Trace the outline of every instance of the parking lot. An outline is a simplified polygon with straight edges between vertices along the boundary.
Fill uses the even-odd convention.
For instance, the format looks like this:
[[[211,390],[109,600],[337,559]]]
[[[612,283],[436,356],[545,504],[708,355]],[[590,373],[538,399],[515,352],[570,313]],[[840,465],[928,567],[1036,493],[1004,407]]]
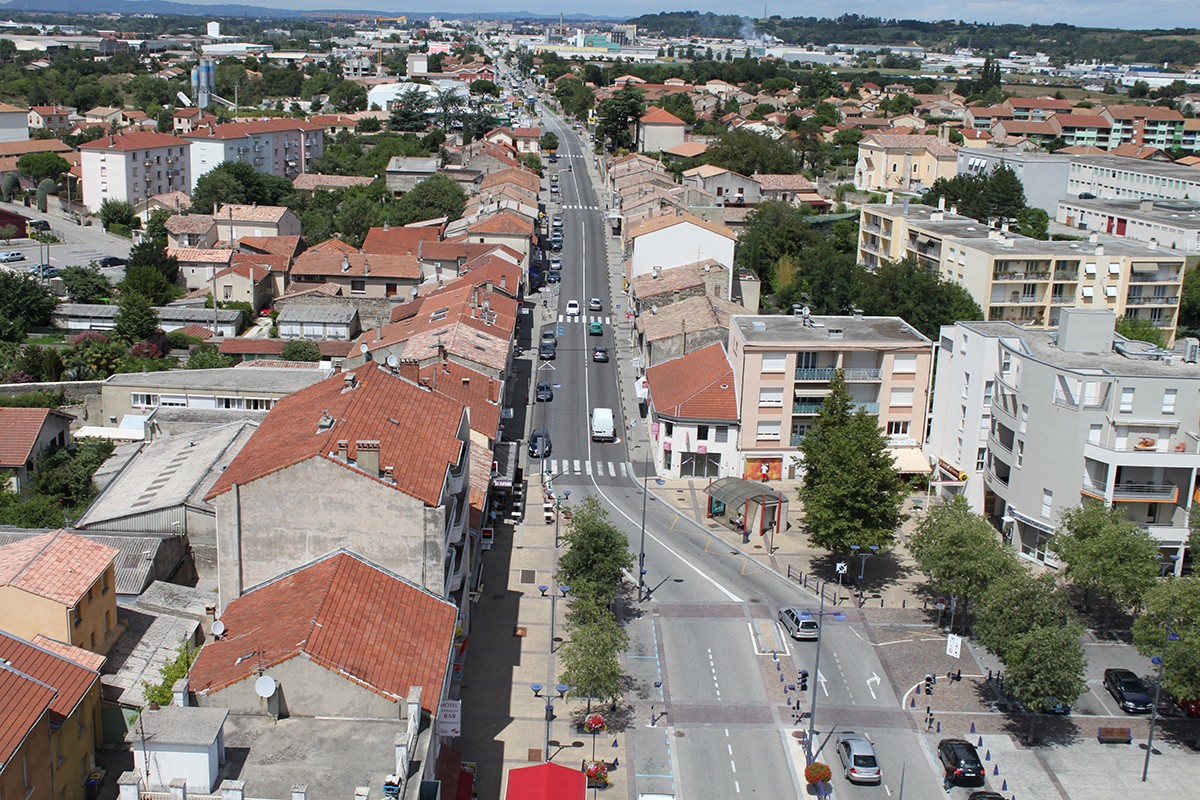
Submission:
[[[44,263],[59,269],[74,265],[86,265],[107,256],[127,257],[131,247],[131,240],[104,232],[97,219],[91,226],[79,225],[63,212],[54,209],[44,213],[19,203],[7,203],[0,206],[34,220],[43,220],[49,223],[51,233],[61,241],[47,245],[30,239],[15,239],[6,244],[0,243],[0,251],[14,251],[24,254],[23,260],[4,263],[0,266],[23,274],[32,266]],[[123,267],[114,267],[101,270],[110,281],[117,282],[123,278]]]

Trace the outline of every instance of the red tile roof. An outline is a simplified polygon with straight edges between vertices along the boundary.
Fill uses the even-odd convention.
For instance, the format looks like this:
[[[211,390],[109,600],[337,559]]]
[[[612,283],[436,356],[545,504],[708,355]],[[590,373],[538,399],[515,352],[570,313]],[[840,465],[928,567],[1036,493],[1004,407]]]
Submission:
[[[659,107],[651,107],[644,115],[640,117],[639,122],[646,124],[687,125],[684,121],[673,114]]]
[[[1104,107],[1104,112],[1116,119],[1126,120],[1140,118],[1158,120],[1183,121],[1184,117],[1180,112],[1172,108],[1157,106],[1120,105],[1112,105]]]
[[[362,247],[363,253],[394,254],[417,254],[420,242],[438,241],[440,237],[440,226],[429,226],[427,227],[376,227],[370,228]]]
[[[314,248],[306,251],[294,260],[291,270],[292,276],[305,275],[356,278],[372,277],[379,278],[398,278],[416,280],[420,279],[420,268],[415,255],[403,254],[386,255],[380,254],[345,253],[321,251]]]
[[[183,147],[189,144],[186,140],[167,134],[150,131],[138,131],[115,135],[105,136],[95,140],[79,145],[79,150],[114,151],[127,151],[167,147]]]
[[[300,236],[263,236],[261,237],[242,237],[238,242],[239,248],[247,249],[261,253],[282,255],[290,258],[302,251]]]
[[[322,126],[302,120],[280,118],[273,119],[243,122],[233,122],[216,125],[206,125],[199,127],[191,133],[184,135],[189,139],[211,138],[222,139],[231,139],[242,138],[255,134],[290,131],[325,131]]]
[[[532,236],[534,229],[533,223],[524,217],[512,211],[504,210],[479,219],[467,227],[468,234],[477,235],[501,235]]]
[[[178,329],[174,332],[187,336],[204,340],[211,339],[214,334],[212,330],[204,326],[197,324],[189,324]]]
[[[484,190],[505,183],[514,183],[525,188],[530,191],[538,192],[540,181],[536,174],[520,168],[510,168],[490,173],[483,178],[480,188]]]
[[[25,465],[32,455],[43,427],[51,414],[68,421],[73,420],[73,416],[53,409],[37,408],[18,408],[0,407],[0,467],[16,468]]]
[[[26,675],[13,667],[0,663],[0,697],[3,701],[4,712],[0,717],[0,764],[8,764],[17,750],[43,715],[47,713],[56,693],[54,689]]]
[[[337,238],[331,238],[312,246],[305,252],[344,253],[357,253],[360,251],[352,245]]]
[[[657,413],[675,418],[685,419],[738,420],[736,391],[734,387],[733,371],[719,342],[683,356],[649,368],[646,374],[653,406]]]
[[[23,673],[55,689],[57,693],[50,705],[51,719],[60,725],[75,709],[90,689],[99,679],[98,669],[90,668],[48,648],[41,647],[6,632],[0,632],[0,661],[4,661]]]
[[[99,671],[106,660],[105,656],[62,642],[41,634],[36,634],[31,640],[33,644],[83,666],[88,669]]]
[[[431,712],[438,704],[455,632],[456,612],[454,605],[417,586],[345,552],[338,552],[254,589],[229,603],[222,616],[227,634],[203,647],[190,671],[190,684],[202,696],[255,677],[276,665],[301,656],[394,702],[403,702],[411,686],[422,686],[422,707]],[[255,652],[255,658],[243,658],[247,652]]]
[[[0,585],[10,586],[38,596],[54,600],[68,606],[76,606],[101,576],[114,562],[119,553],[116,549],[70,533],[60,529],[0,547]]]
[[[228,490],[235,484],[246,484],[309,459],[323,458],[413,497],[432,507],[440,505],[448,468],[461,462],[464,444],[457,436],[464,411],[463,405],[399,378],[372,363],[350,373],[339,374],[279,400],[251,438],[220,476],[205,498],[210,500]],[[360,440],[379,441],[379,468],[394,467],[394,484],[366,473],[337,457],[337,442],[348,440],[348,459],[356,462]],[[325,412],[334,422],[329,428],[320,429]],[[346,389],[344,384],[352,373],[356,381],[354,388]]]

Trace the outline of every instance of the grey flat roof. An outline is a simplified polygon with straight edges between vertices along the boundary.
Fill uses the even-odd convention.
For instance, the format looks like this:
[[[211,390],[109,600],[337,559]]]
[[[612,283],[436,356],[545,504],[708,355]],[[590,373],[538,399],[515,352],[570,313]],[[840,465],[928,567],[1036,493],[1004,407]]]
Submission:
[[[1059,201],[1060,205],[1085,209],[1091,211],[1112,214],[1161,225],[1189,229],[1200,229],[1200,202],[1192,200],[1110,200],[1070,198]],[[1151,204],[1149,209],[1143,209],[1143,203]]]
[[[208,746],[216,741],[229,714],[228,709],[207,707],[182,707],[174,705],[168,705],[155,709],[146,709],[142,713],[137,724],[126,734],[126,741],[141,746],[144,737],[145,746],[152,749],[159,745],[175,745]]]
[[[300,390],[316,383],[332,374],[330,369],[297,369],[262,367],[251,369],[230,368],[197,370],[175,370],[159,372],[117,374],[110,377],[105,384],[109,386],[184,391],[223,391],[262,392],[274,394],[287,394]]]
[[[1068,352],[1057,348],[1057,329],[1045,328],[1027,328],[1008,322],[993,321],[989,322],[962,322],[963,326],[987,336],[1020,340],[1024,345],[1024,351],[1030,356],[1040,361],[1063,369],[1087,371],[1091,374],[1124,375],[1128,376],[1200,379],[1200,365],[1183,362],[1182,340],[1174,351],[1174,363],[1168,364],[1160,359],[1128,357],[1111,350],[1105,353]],[[1132,348],[1143,347],[1144,343],[1130,342]]]
[[[1025,164],[1031,163],[1069,163],[1075,156],[1071,154],[1038,152],[1039,151],[1023,151],[1012,148],[998,148],[994,147],[974,148],[964,147],[957,152],[960,160],[976,157],[982,157],[988,160],[1008,161]]]
[[[107,522],[187,504],[208,509],[213,507],[202,499],[207,490],[250,437],[257,426],[247,422],[239,421],[201,431],[156,439],[144,445],[87,509],[78,522],[81,527],[98,528]]]
[[[811,326],[804,326],[802,317],[790,315],[733,315],[731,319],[731,325],[736,325],[746,341],[757,344],[784,344],[792,342],[817,341],[839,341],[830,337],[831,330],[840,328],[842,332],[841,342],[913,344],[927,343],[931,341],[899,317],[810,316]]]
[[[1074,162],[1099,167],[1125,171],[1145,173],[1200,184],[1200,171],[1193,167],[1171,163],[1108,155],[1081,155],[1075,157]]]
[[[160,320],[174,322],[212,323],[214,316],[213,309],[172,305],[155,307]],[[54,314],[61,316],[107,319],[115,318],[118,309],[117,305],[63,303],[56,308]],[[242,318],[242,311],[234,309],[216,309],[216,318],[220,323],[235,324]]]
[[[349,324],[357,317],[358,311],[356,307],[349,305],[306,305],[289,303],[284,305],[278,316],[277,322],[281,323],[290,322],[312,322],[340,324]]]

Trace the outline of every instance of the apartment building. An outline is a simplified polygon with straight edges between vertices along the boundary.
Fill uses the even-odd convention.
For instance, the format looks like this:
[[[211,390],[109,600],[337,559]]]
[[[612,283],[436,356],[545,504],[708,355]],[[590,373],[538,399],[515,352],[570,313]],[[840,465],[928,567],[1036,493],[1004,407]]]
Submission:
[[[188,141],[171,135],[148,131],[139,131],[103,137],[79,146],[83,184],[83,202],[93,212],[97,212],[104,200],[126,201],[136,205],[155,195],[178,190],[190,191],[192,184]]]
[[[1028,206],[1044,209],[1052,218],[1056,212],[1058,202],[1068,197],[1067,181],[1072,155],[1017,150],[1012,148],[981,147],[960,149],[957,156],[957,173],[975,175],[988,174],[1002,165],[1011,169],[1021,183]]]
[[[251,164],[256,171],[292,180],[298,175],[308,171],[309,162],[324,155],[324,127],[302,120],[279,118],[273,119],[200,126],[184,137],[191,145],[191,189],[202,175],[226,161]]]
[[[867,191],[920,191],[928,188],[939,178],[951,178],[955,176],[958,147],[939,137],[926,135],[873,133],[867,135],[859,144],[854,183],[857,189]]]
[[[855,407],[878,416],[879,424],[891,441],[899,470],[906,472],[928,472],[928,464],[919,449],[923,441],[932,357],[930,340],[899,318],[854,316],[820,317],[802,314],[791,316],[731,316],[728,355],[732,367],[741,418],[739,444],[742,477],[759,480],[764,464],[771,479],[794,478],[801,472],[797,447],[814,422],[836,370],[842,369]]]
[[[1067,191],[1072,197],[1087,194],[1104,199],[1168,199],[1177,200],[1200,199],[1200,171],[1193,167],[1178,164],[1110,155],[1075,156],[1068,172]]]
[[[1012,321],[1024,325],[1057,326],[1063,308],[1109,309],[1119,316],[1147,319],[1173,342],[1186,257],[1150,242],[1146,244],[1093,234],[1087,242],[1036,240],[1009,232],[1004,224],[997,230],[971,218],[924,205],[899,204],[863,206],[858,257],[859,263],[870,268],[911,257],[967,289],[984,311],[986,320]]]
[[[1055,217],[1060,224],[1091,232],[1098,232],[1147,243],[1154,242],[1164,247],[1187,254],[1200,253],[1200,200],[1106,200],[1066,199],[1059,202]]]
[[[1129,143],[1166,149],[1181,146],[1183,137],[1184,117],[1180,112],[1172,108],[1156,106],[1124,105],[1112,105],[1104,108],[1099,114],[1109,120],[1112,126],[1109,137],[1109,148]]]
[[[1123,509],[1154,536],[1166,555],[1183,555],[1189,533],[1188,522],[1200,461],[1196,421],[1200,412],[1200,342],[1188,339],[1176,351],[1166,351],[1114,334],[1116,315],[1106,310],[1065,309],[1057,329],[1033,329],[1006,322],[963,322],[943,327],[937,348],[937,365],[928,450],[937,467],[934,484],[939,493],[963,493],[976,511],[988,514],[1011,545],[1025,558],[1053,565],[1058,564],[1047,546],[1064,512],[1089,497]]]

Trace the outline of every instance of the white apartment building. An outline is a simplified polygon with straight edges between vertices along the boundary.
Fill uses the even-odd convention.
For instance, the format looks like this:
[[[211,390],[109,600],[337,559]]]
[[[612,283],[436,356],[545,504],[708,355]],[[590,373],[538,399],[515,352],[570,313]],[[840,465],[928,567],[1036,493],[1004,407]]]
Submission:
[[[1090,232],[1098,232],[1147,243],[1154,242],[1161,246],[1187,254],[1200,253],[1200,200],[1155,200],[1151,199],[1105,200],[1069,199],[1059,201],[1055,219],[1061,224]]]
[[[1200,199],[1200,170],[1186,165],[1109,155],[1090,155],[1073,158],[1068,172],[1067,191],[1072,197],[1087,194],[1099,199],[1172,199],[1177,200]]]
[[[93,212],[97,212],[104,200],[127,201],[135,205],[155,195],[173,191],[188,191],[191,186],[188,141],[169,135],[147,130],[107,136],[80,145],[84,204]]]
[[[897,261],[910,257],[966,289],[984,311],[985,318],[1037,326],[1056,326],[1064,308],[1107,309],[1121,316],[1148,320],[1165,334],[1169,343],[1174,338],[1185,263],[1185,255],[1159,247],[1156,242],[1142,243],[1092,233],[1088,241],[1041,241],[1009,232],[1005,223],[998,230],[971,218],[919,204],[863,206],[858,255],[859,263],[873,270],[886,261]]]
[[[1058,329],[1030,328],[1006,322],[962,322],[942,328],[937,349],[937,363],[927,451],[935,466],[934,487],[939,494],[963,493],[975,511],[989,515],[1004,537],[1023,557],[1056,566],[1055,555],[1047,546],[1065,511],[1090,498],[1121,507],[1159,541],[1164,557],[1183,554],[1189,534],[1188,521],[1200,468],[1200,341],[1186,340],[1170,352],[1114,334],[1115,315],[1107,310],[1064,309]]]
[[[224,162],[231,161],[251,164],[256,171],[292,180],[298,175],[307,171],[311,161],[322,157],[324,148],[324,127],[302,120],[280,118],[275,119],[228,123],[221,125],[203,125],[184,137],[191,145],[191,182],[188,189],[194,189],[196,181],[207,172]]]

